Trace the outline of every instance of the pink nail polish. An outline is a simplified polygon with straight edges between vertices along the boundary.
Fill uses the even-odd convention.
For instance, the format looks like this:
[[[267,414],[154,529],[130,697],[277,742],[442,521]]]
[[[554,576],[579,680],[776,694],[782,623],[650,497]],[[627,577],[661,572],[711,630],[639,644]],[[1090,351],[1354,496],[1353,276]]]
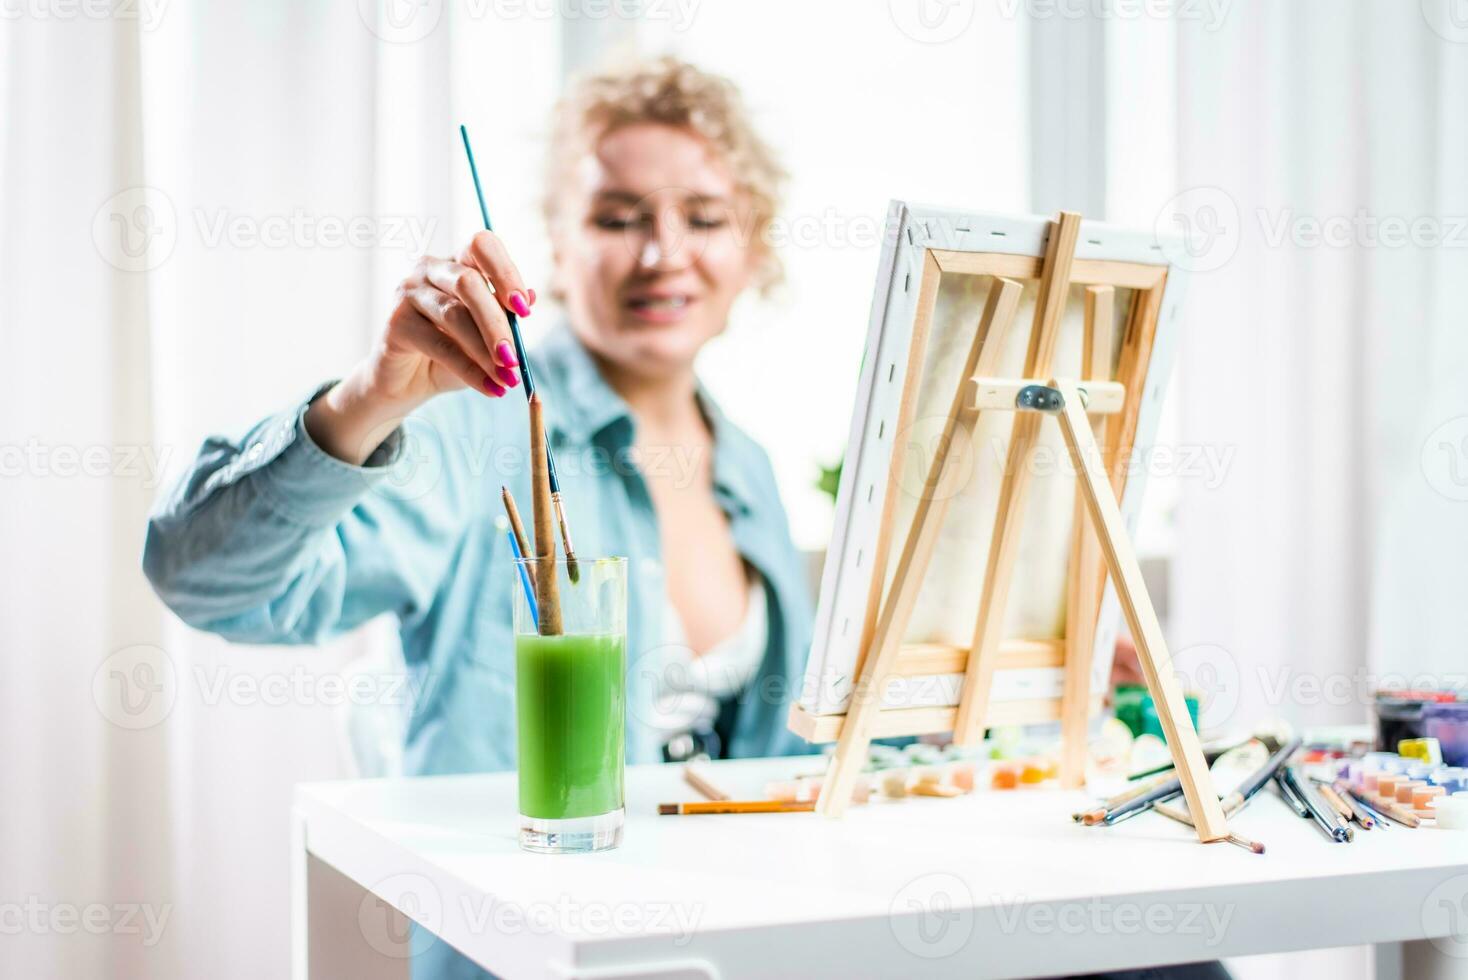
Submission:
[[[483,382],[483,386],[486,392],[495,397],[501,397],[506,393],[506,389],[491,378],[486,375]]]
[[[522,317],[526,317],[531,314],[531,310],[525,299],[524,295],[518,291],[510,293],[509,299],[510,305],[516,314]]]
[[[520,364],[517,359],[513,348],[509,341],[501,340],[496,347],[496,353],[501,363],[508,367],[516,367]]]
[[[500,381],[507,389],[515,387],[519,384],[519,379],[517,375],[513,370],[506,368],[501,368],[498,372],[500,377]]]

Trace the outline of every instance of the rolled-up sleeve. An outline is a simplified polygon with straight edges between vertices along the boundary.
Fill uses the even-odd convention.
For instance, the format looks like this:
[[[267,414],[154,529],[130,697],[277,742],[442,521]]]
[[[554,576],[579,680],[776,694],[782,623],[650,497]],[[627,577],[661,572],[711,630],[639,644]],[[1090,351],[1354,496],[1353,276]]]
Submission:
[[[287,411],[262,421],[238,441],[213,436],[205,441],[193,463],[157,507],[149,522],[143,556],[144,571],[160,598],[186,623],[240,641],[266,643],[314,643],[352,628],[383,612],[406,613],[429,599],[444,571],[448,542],[458,529],[454,507],[445,505],[441,493],[403,494],[384,492],[383,484],[401,469],[407,441],[403,426],[392,430],[361,467],[345,463],[316,446],[305,428],[305,412],[329,383]]]

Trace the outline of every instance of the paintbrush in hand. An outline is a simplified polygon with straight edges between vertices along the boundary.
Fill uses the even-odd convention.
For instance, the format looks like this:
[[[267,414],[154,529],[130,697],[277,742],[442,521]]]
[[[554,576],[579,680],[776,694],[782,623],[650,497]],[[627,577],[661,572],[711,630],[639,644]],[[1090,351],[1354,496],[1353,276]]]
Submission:
[[[566,517],[554,460],[547,443],[540,451],[545,457],[551,501],[566,556],[568,577],[573,584],[579,582],[579,569]],[[536,392],[531,369],[519,328],[516,313],[504,310],[523,381],[524,392],[528,402],[534,399]],[[483,223],[486,231],[494,231],[486,205],[466,127],[461,125],[460,130]]]
[[[538,571],[535,583],[540,616],[538,626],[540,635],[560,635],[563,631],[555,563],[556,545],[550,496],[542,405],[539,395],[534,395],[529,404],[533,521]]]

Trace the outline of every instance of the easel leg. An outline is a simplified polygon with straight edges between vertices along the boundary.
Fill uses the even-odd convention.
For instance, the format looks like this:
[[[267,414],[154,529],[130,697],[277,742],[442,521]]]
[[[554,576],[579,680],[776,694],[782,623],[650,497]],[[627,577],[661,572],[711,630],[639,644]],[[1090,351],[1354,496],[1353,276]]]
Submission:
[[[866,762],[874,724],[881,707],[881,698],[920,590],[952,495],[941,491],[944,473],[958,439],[971,439],[976,414],[966,403],[969,398],[969,377],[977,370],[988,369],[997,358],[1015,314],[1022,288],[1017,281],[999,278],[992,285],[958,389],[955,393],[938,448],[927,475],[922,498],[918,502],[887,600],[883,603],[878,623],[855,685],[838,744],[827,773],[817,805],[817,811],[828,817],[841,817],[849,804],[854,783]]]
[[[1091,697],[1091,672],[1103,579],[1101,558],[1094,534],[1089,531],[1085,500],[1078,487],[1075,508],[1076,541],[1072,549],[1067,604],[1065,650],[1061,713],[1060,779],[1063,788],[1074,789],[1084,785]]]
[[[1063,396],[1059,420],[1097,536],[1134,638],[1146,683],[1158,707],[1158,713],[1198,836],[1204,843],[1228,836],[1227,822],[1214,789],[1208,767],[1188,713],[1183,692],[1171,670],[1170,657],[1118,507],[1102,465],[1077,382],[1057,379],[1051,383]]]
[[[1084,785],[1091,697],[1091,672],[1104,575],[1101,555],[1094,535],[1088,530],[1084,498],[1077,486],[1066,620],[1066,653],[1061,712],[1060,778],[1063,788],[1074,789]],[[1082,352],[1082,377],[1087,380],[1110,379],[1114,326],[1114,286],[1095,285],[1086,287]],[[1091,423],[1105,432],[1104,418]]]
[[[1037,439],[1041,416],[1031,413],[1018,413],[1014,419],[1011,442],[1001,485],[976,624],[975,637],[971,646],[955,724],[954,743],[973,747],[981,742],[997,664],[998,648],[1002,637],[1014,562],[1033,470],[1031,454]]]

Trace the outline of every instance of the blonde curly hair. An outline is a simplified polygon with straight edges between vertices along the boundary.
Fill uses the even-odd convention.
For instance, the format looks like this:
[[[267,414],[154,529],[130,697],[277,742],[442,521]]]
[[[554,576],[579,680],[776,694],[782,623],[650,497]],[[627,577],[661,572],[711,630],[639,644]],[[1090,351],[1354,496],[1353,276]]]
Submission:
[[[606,133],[623,126],[640,123],[658,123],[691,131],[706,140],[720,156],[752,210],[751,245],[757,256],[759,286],[767,290],[784,276],[781,262],[770,246],[767,231],[776,214],[786,174],[770,147],[755,132],[737,87],[726,78],[703,71],[686,62],[668,56],[637,61],[576,79],[557,105],[549,147],[546,190],[542,210],[553,235],[565,217],[562,189],[574,179],[576,167]]]

